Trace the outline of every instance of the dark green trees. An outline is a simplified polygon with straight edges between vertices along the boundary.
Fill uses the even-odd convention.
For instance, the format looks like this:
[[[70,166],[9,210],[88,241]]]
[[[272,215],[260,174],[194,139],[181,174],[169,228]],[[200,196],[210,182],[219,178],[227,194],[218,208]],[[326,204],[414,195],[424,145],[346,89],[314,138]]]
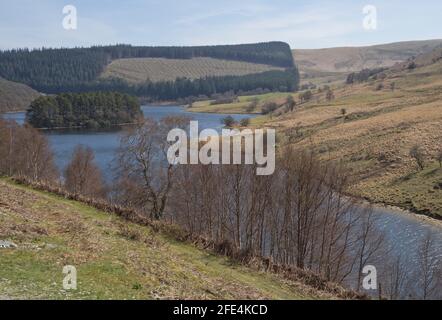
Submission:
[[[24,83],[41,92],[52,94],[69,92],[116,91],[146,97],[152,100],[166,100],[233,91],[251,91],[259,88],[275,91],[296,91],[299,81],[299,74],[294,63],[290,47],[284,42],[271,42],[254,44],[192,47],[139,47],[127,45],[105,46],[99,46],[88,48],[56,49],[49,49],[31,50],[25,49],[5,51],[0,51],[0,77],[17,82]],[[112,60],[124,58],[148,58],[146,57],[184,59],[189,59],[195,57],[205,57],[265,64],[284,68],[286,71],[273,71],[251,75],[243,76],[211,77],[193,80],[185,79],[177,79],[173,81],[154,83],[150,82],[140,85],[131,85],[120,79],[103,80],[98,77]]]
[[[95,93],[67,94],[63,94],[56,96],[43,96],[33,101],[27,113],[27,121],[36,128],[69,128],[76,127],[103,128],[126,123],[132,123],[142,116],[139,103],[137,99],[126,94],[110,92],[93,92]]]

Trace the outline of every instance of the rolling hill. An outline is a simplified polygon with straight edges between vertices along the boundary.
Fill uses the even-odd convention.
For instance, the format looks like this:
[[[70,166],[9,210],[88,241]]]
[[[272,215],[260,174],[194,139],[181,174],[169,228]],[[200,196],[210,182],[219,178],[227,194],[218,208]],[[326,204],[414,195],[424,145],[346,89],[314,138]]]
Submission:
[[[263,96],[257,107],[259,111],[264,103],[274,102],[281,107],[271,115],[259,117],[252,120],[252,125],[275,127],[279,135],[279,145],[290,144],[297,148],[312,148],[321,155],[322,159],[329,161],[344,161],[352,172],[354,183],[352,190],[353,195],[365,198],[373,202],[397,206],[419,213],[442,219],[442,168],[437,160],[438,153],[442,151],[442,49],[436,49],[394,66],[364,82],[351,85],[346,85],[344,80],[331,85],[334,98],[327,100],[327,90],[322,87],[318,90],[313,90],[311,99],[302,103],[300,97],[304,92],[292,94],[298,105],[293,112],[287,112],[284,105],[286,95]],[[260,97],[244,96],[242,101],[231,104],[211,106],[209,102],[194,105],[196,110],[222,109],[246,113],[250,102]],[[410,151],[416,144],[420,147],[425,159],[424,170],[419,170],[416,162],[410,155]],[[409,67],[414,61],[414,68]]]
[[[297,49],[293,50],[294,56],[302,77],[306,81],[317,82],[319,78],[323,82],[341,80],[345,77],[345,74],[368,68],[390,67],[398,63],[418,55],[429,52],[438,47],[442,47],[442,40],[428,40],[424,41],[417,41],[401,42],[371,46],[361,47],[343,47],[320,49]]]
[[[240,265],[226,258],[173,239],[170,235],[147,226],[131,223],[115,215],[100,211],[81,203],[17,184],[5,179],[0,179],[0,240],[15,243],[15,248],[0,248],[0,300],[5,299],[229,299],[233,300],[252,299],[337,299],[336,295],[310,287],[301,280],[289,280],[283,276]],[[62,270],[65,265],[74,265],[78,271],[77,291],[65,291],[62,286],[63,276]]]
[[[36,91],[26,85],[5,80],[0,77],[0,113],[4,112],[21,111],[25,110],[35,98],[37,98],[40,94]]]
[[[145,58],[135,58],[114,60],[111,64],[107,66],[100,78],[116,78],[123,79],[131,83],[144,83],[147,79],[153,82],[170,81],[174,81],[178,78],[199,79],[199,78],[225,76],[239,76],[260,73],[273,70],[283,71],[283,68],[263,64],[219,59],[203,57],[188,59]]]
[[[399,64],[384,72],[382,76],[375,77],[364,83],[353,85],[341,85],[334,90],[335,100],[326,102],[325,93],[316,93],[311,101],[302,105],[296,112],[285,114],[269,122],[283,129],[297,147],[313,147],[322,154],[324,159],[343,160],[351,167],[355,177],[354,193],[372,201],[395,205],[421,213],[442,218],[442,169],[436,159],[442,148],[442,57],[440,49],[435,51],[416,57],[416,66],[413,70],[406,67],[398,68]],[[425,167],[423,171],[418,170],[417,164],[410,156],[410,149],[416,145],[420,147],[425,159]]]

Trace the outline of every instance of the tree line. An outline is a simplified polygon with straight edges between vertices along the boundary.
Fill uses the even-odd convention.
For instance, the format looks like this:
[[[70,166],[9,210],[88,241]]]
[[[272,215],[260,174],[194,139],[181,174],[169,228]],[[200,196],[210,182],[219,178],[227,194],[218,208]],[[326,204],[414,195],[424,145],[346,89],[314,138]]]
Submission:
[[[127,45],[105,46],[98,46],[89,48],[55,49],[48,49],[44,48],[35,50],[21,49],[4,51],[0,51],[0,76],[12,81],[24,83],[42,92],[49,93],[56,93],[76,91],[95,90],[99,87],[104,87],[108,90],[114,90],[115,83],[109,82],[102,83],[98,79],[105,68],[112,60],[124,58],[160,57],[164,58],[187,59],[195,57],[207,57],[267,64],[286,68],[291,70],[295,68],[290,48],[286,43],[278,42],[237,45],[189,47],[140,47]],[[209,78],[194,84],[193,90],[197,93],[205,94],[209,91],[223,92],[225,85],[232,86],[228,89],[244,90],[244,86],[255,90],[257,84],[252,82],[250,78],[242,78],[236,81],[228,78],[217,80],[215,89],[213,79]],[[164,83],[157,86],[142,86],[138,95],[160,96],[169,99],[173,98],[173,88],[163,88],[167,87],[179,87],[179,84]],[[266,74],[269,78],[262,87],[267,89],[272,81],[277,80],[274,74]],[[286,80],[283,72],[277,74],[282,78],[278,86]],[[125,83],[123,93],[132,90],[129,85]],[[182,89],[178,95],[184,96],[186,91]],[[201,90],[195,89],[201,86]]]
[[[127,128],[121,138],[119,150],[115,158],[115,176],[111,187],[107,187],[101,177],[101,172],[95,163],[92,150],[77,146],[70,162],[63,172],[63,180],[59,177],[52,160],[53,156],[45,137],[28,125],[21,127],[12,122],[0,121],[0,174],[25,176],[34,181],[46,181],[64,188],[70,192],[95,199],[101,198],[118,205],[136,210],[140,214],[155,220],[166,220],[179,226],[193,235],[213,240],[218,246],[218,251],[227,254],[237,250],[244,261],[254,256],[265,257],[267,270],[277,270],[279,266],[286,266],[306,270],[312,271],[327,280],[349,286],[362,292],[363,267],[370,264],[378,267],[378,280],[382,285],[382,297],[393,299],[406,298],[440,298],[440,287],[442,274],[440,257],[434,254],[435,244],[430,235],[421,241],[417,261],[408,261],[399,255],[392,255],[376,225],[377,217],[369,206],[362,206],[359,201],[345,196],[351,185],[351,174],[342,163],[322,162],[313,151],[296,149],[289,147],[279,149],[275,174],[268,176],[256,176],[256,165],[190,165],[175,166],[162,161],[169,146],[165,137],[170,128],[187,127],[188,119],[177,117],[168,117],[158,122],[148,119],[143,123]]]
[[[103,80],[71,86],[64,87],[62,92],[114,91],[122,92],[140,97],[145,97],[152,101],[183,99],[191,97],[195,97],[203,95],[209,97],[218,94],[229,92],[236,94],[243,92],[250,92],[255,90],[278,91],[295,91],[298,89],[299,75],[296,69],[291,69],[284,71],[275,70],[256,74],[252,74],[240,76],[220,76],[208,77],[197,79],[178,78],[174,81],[169,81],[155,82],[147,81],[141,84],[129,84],[125,81],[121,79],[109,79]]]
[[[54,96],[41,96],[32,102],[27,112],[26,117],[28,123],[37,128],[69,128],[76,127],[99,128],[106,128],[115,125],[131,123],[139,120],[142,116],[139,103],[136,98],[125,94],[113,92],[93,92],[91,93],[67,93]]]
[[[158,123],[148,120],[143,124],[128,129],[122,137],[116,161],[113,201],[124,206],[135,208],[152,219],[163,219],[178,225],[192,234],[211,239],[218,243],[220,251],[228,255],[238,249],[243,260],[255,256],[267,257],[268,269],[277,268],[279,264],[312,271],[329,281],[349,286],[361,292],[365,266],[370,264],[378,267],[379,296],[394,299],[413,297],[427,299],[438,295],[437,288],[441,285],[442,273],[440,259],[431,254],[436,247],[430,234],[423,239],[417,262],[391,253],[391,248],[386,245],[383,233],[378,227],[378,217],[370,206],[365,206],[358,200],[346,196],[352,184],[351,173],[341,162],[322,162],[314,151],[296,149],[289,147],[280,149],[275,173],[270,176],[256,176],[256,165],[202,165],[174,166],[157,160],[159,155],[164,158],[168,147],[164,137],[171,126],[186,128],[188,120],[178,118],[166,118]]]
[[[348,75],[346,80],[346,84],[352,84],[365,82],[372,78],[376,80],[376,76],[382,73],[387,69],[385,68],[375,68],[373,69],[364,69],[358,72],[353,72]]]

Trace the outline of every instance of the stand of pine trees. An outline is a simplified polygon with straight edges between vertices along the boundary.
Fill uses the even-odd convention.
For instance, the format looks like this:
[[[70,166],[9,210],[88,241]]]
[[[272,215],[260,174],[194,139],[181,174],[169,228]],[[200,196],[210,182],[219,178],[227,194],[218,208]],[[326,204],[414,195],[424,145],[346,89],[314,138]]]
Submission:
[[[32,102],[26,116],[29,123],[36,128],[71,128],[76,127],[99,128],[104,128],[126,123],[131,123],[138,120],[142,115],[139,102],[133,97],[126,94],[111,92],[98,92],[94,93],[75,93],[61,94],[57,96],[43,96],[38,98]]]

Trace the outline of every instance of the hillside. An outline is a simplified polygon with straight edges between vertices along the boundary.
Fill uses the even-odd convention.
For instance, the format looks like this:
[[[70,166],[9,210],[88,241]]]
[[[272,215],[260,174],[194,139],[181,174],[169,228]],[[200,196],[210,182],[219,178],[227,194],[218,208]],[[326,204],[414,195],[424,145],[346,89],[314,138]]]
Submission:
[[[262,64],[246,62],[200,57],[189,59],[142,58],[120,59],[114,61],[107,66],[100,78],[118,78],[123,79],[131,83],[143,83],[148,79],[153,82],[170,81],[174,81],[178,78],[198,79],[213,76],[239,76],[260,73],[273,70],[278,70],[283,71],[283,68]]]
[[[292,94],[298,104],[293,112],[287,112],[284,106],[284,96],[264,97],[257,107],[258,111],[265,102],[275,102],[281,107],[271,115],[259,117],[252,120],[252,125],[265,125],[275,127],[279,135],[279,145],[290,144],[300,148],[312,148],[318,152],[324,160],[343,161],[348,165],[354,176],[353,194],[366,198],[374,202],[389,204],[436,217],[442,218],[442,169],[437,160],[437,155],[442,149],[442,62],[440,49],[414,58],[416,69],[409,69],[410,60],[404,65],[397,65],[375,78],[359,84],[345,85],[344,81],[332,86],[334,99],[327,101],[326,90],[314,90],[312,98],[306,102],[301,102],[300,95],[304,93]],[[211,108],[223,108],[246,113],[250,102],[211,106],[207,103],[200,102],[198,106],[206,111]],[[425,158],[424,170],[419,171],[416,162],[409,155],[411,148],[416,145],[420,146]],[[251,96],[242,98],[247,101],[253,101],[256,97]]]
[[[26,84],[39,91],[48,94],[68,92],[117,91],[158,100],[170,100],[192,96],[209,95],[231,91],[252,91],[260,88],[271,90],[282,87],[292,90],[297,88],[299,78],[289,45],[282,42],[229,45],[182,47],[157,47],[122,45],[110,46],[97,46],[86,48],[37,49],[33,50],[23,49],[0,51],[0,76],[8,80]],[[176,75],[189,77],[185,80],[176,80]],[[157,82],[145,83],[148,77]]]
[[[238,265],[226,258],[214,255],[188,244],[176,241],[150,228],[130,223],[116,216],[102,212],[74,201],[14,184],[4,179],[0,179],[0,240],[12,241],[18,247],[13,249],[0,248],[0,299],[175,299],[320,299],[334,298],[329,294],[315,290],[299,282],[290,281],[276,275],[257,271]],[[65,291],[62,287],[62,268],[66,265],[73,265],[77,268],[78,291]]]
[[[293,50],[294,56],[302,77],[306,82],[308,78],[314,83],[319,77],[323,82],[330,81],[341,80],[344,74],[357,71],[368,68],[389,67],[415,56],[432,51],[434,49],[442,46],[442,40],[428,40],[426,41],[412,41],[362,47],[343,47],[320,49],[297,49]]]
[[[354,193],[374,201],[396,205],[422,213],[442,217],[442,170],[436,160],[436,156],[442,149],[442,60],[413,70],[387,71],[385,80],[374,80],[357,85],[339,87],[334,93],[336,100],[329,102],[325,101],[324,94],[317,95],[293,114],[286,114],[270,122],[274,125],[284,127],[286,134],[292,134],[293,143],[300,147],[313,146],[317,151],[322,153],[324,159],[342,159],[350,165],[356,178]],[[415,162],[409,155],[410,149],[415,145],[420,145],[425,157],[425,170],[419,171]],[[342,116],[342,109],[345,109],[345,117]],[[298,130],[299,136],[293,131]]]
[[[23,84],[13,82],[5,80],[0,77],[0,113],[5,112],[18,111],[22,111],[26,109],[30,104],[33,100],[39,96],[38,92]]]

